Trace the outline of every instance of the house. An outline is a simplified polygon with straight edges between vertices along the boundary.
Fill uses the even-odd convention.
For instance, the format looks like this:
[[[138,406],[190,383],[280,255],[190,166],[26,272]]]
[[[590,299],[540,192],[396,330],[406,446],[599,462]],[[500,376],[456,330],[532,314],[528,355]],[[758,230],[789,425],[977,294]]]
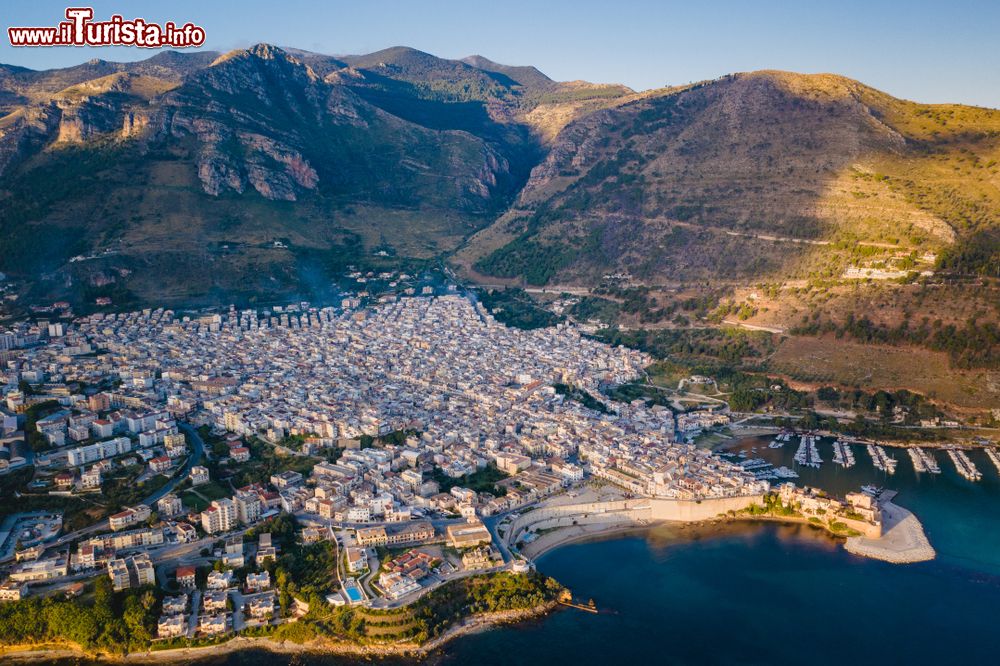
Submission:
[[[407,575],[393,572],[389,573],[381,574],[379,578],[379,585],[384,592],[386,597],[393,600],[397,600],[405,596],[421,589],[421,585]]]
[[[183,588],[196,588],[196,567],[188,566],[183,567],[179,567],[176,571],[176,579],[179,586]]]
[[[93,489],[100,488],[102,481],[102,474],[100,468],[94,466],[81,475],[81,488],[86,489]]]
[[[228,614],[218,614],[216,615],[204,615],[199,618],[199,624],[198,628],[199,632],[206,636],[222,634],[226,632],[228,627]]]
[[[114,433],[114,424],[107,420],[103,419],[96,419],[90,423],[90,429],[96,439],[103,439],[112,437]]]
[[[269,589],[271,585],[270,575],[267,570],[257,574],[253,573],[248,574],[246,578],[246,588],[248,592],[258,592]]]
[[[176,537],[178,543],[189,543],[195,541],[198,537],[197,530],[190,524],[182,522],[178,522],[173,527]]]
[[[18,601],[27,597],[29,589],[27,583],[8,580],[0,585],[0,601]]]
[[[159,638],[170,638],[187,635],[187,622],[185,616],[180,614],[164,615],[160,617],[157,627],[157,634]]]
[[[164,598],[162,604],[162,611],[164,615],[169,615],[182,614],[187,610],[188,598],[188,594],[184,593],[176,596],[169,596]]]
[[[303,481],[303,477],[301,473],[292,470],[288,470],[271,476],[270,481],[273,486],[281,490],[301,485]]]
[[[108,561],[108,574],[112,582],[113,589],[117,591],[125,590],[131,587],[130,576],[127,564],[125,560],[120,558],[116,558]]]
[[[434,538],[434,529],[430,522],[423,521],[414,522],[405,524],[398,527],[392,527],[387,533],[387,545],[400,545],[420,542]]]
[[[388,544],[388,536],[385,527],[381,526],[366,528],[357,528],[355,536],[357,544],[363,547],[376,546],[384,546]]]
[[[189,476],[193,486],[196,486],[208,483],[210,480],[208,469],[204,466],[196,465],[191,468]]]
[[[258,567],[264,566],[264,565],[268,559],[275,561],[277,560],[277,548],[273,546],[259,546],[255,557],[255,561]]]
[[[322,541],[330,540],[332,537],[332,533],[330,527],[325,527],[321,528],[317,527],[308,527],[303,529],[302,534],[303,543],[308,545]]]
[[[150,460],[149,465],[151,471],[157,474],[168,473],[173,466],[175,461],[168,456],[160,456]]]
[[[466,552],[462,555],[462,561],[463,567],[467,570],[491,568],[494,562],[491,551],[488,547],[480,546],[472,549]]]
[[[244,463],[250,461],[250,449],[246,447],[235,447],[230,450],[230,458],[239,463]]]
[[[251,617],[258,620],[266,620],[271,618],[274,614],[275,600],[275,596],[273,592],[270,594],[260,595],[255,597],[250,600],[248,606]]]
[[[228,591],[223,589],[219,590],[210,589],[205,591],[202,597],[202,608],[205,613],[212,613],[226,610],[228,597]]]
[[[72,487],[74,483],[74,476],[72,472],[64,471],[55,475],[54,480],[56,487],[63,489],[67,489]]]
[[[134,507],[130,507],[119,513],[112,515],[109,519],[109,525],[113,531],[119,531],[141,522],[149,519],[151,515],[151,510],[149,506],[141,504]]]
[[[168,493],[157,501],[157,510],[161,517],[168,518],[179,515],[183,512],[183,505],[178,496],[172,493]]]
[[[355,573],[364,570],[368,568],[368,551],[366,548],[346,547],[346,564],[348,572]]]
[[[146,552],[135,554],[129,561],[131,572],[134,575],[137,586],[155,585],[155,571],[150,557]]]
[[[225,590],[231,587],[234,577],[232,571],[211,571],[208,575],[206,586],[208,590]]]

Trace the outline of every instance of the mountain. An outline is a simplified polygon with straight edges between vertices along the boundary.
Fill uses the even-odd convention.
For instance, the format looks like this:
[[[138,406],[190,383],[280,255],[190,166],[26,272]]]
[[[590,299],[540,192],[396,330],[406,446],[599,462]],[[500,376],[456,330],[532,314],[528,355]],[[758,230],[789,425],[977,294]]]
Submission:
[[[206,301],[258,294],[295,294],[309,284],[326,280],[315,271],[368,256],[376,248],[401,257],[431,258],[454,248],[466,236],[493,221],[506,209],[543,155],[541,142],[520,114],[538,103],[524,101],[525,87],[506,76],[409,49],[393,49],[369,55],[338,58],[262,45],[221,55],[163,53],[139,63],[92,62],[47,73],[5,66],[0,72],[6,115],[0,118],[0,228],[5,249],[0,269],[18,278],[46,278],[35,286],[38,297],[68,292],[70,297],[86,297],[113,284],[143,300]]]
[[[967,275],[992,275],[997,267],[999,111],[952,105],[926,105],[899,100],[844,77],[770,72],[743,73],[691,85],[637,93],[621,85],[553,81],[533,67],[501,65],[479,55],[453,61],[402,46],[365,55],[333,56],[264,44],[223,54],[165,52],[138,63],[91,62],[46,72],[0,65],[0,269],[25,285],[27,299],[90,299],[98,292],[140,302],[202,303],[309,294],[346,264],[370,261],[376,252],[398,261],[449,258],[470,277],[488,282],[592,287],[608,273],[628,274],[636,286],[669,288],[712,281],[733,285],[838,279],[849,271],[944,270]]]
[[[953,105],[925,105],[899,100],[844,77],[764,71],[730,76],[677,89],[665,90],[579,118],[562,130],[508,213],[469,241],[461,259],[481,275],[520,279],[532,284],[596,284],[606,273],[628,273],[645,284],[713,279],[766,280],[837,277],[871,258],[892,265],[898,257],[950,252],[957,245],[990,249],[970,271],[997,271],[997,221],[1000,217],[1000,111]]]

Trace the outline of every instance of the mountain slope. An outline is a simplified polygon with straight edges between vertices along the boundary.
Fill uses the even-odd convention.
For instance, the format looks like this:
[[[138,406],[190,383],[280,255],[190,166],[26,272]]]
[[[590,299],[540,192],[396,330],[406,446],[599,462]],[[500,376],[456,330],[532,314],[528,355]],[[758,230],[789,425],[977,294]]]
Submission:
[[[4,169],[0,216],[5,248],[2,270],[17,275],[50,274],[50,288],[120,283],[145,298],[213,297],[216,293],[297,290],[303,278],[303,256],[359,256],[374,246],[411,257],[430,257],[452,248],[465,236],[490,222],[506,208],[541,155],[525,125],[465,109],[467,103],[483,108],[489,101],[440,102],[440,113],[400,113],[371,89],[391,84],[399,106],[417,108],[424,100],[409,84],[310,53],[301,59],[267,44],[215,57],[209,65],[184,69],[164,57],[125,69],[114,64],[90,64],[85,76],[77,70],[59,75],[12,71],[11,94],[32,95],[0,121],[0,169]],[[48,82],[33,89],[26,81],[33,77]],[[74,253],[88,256],[86,261],[66,262]],[[461,64],[486,81],[493,76]],[[50,91],[54,78],[69,87]],[[324,76],[306,62],[318,64]]]
[[[874,254],[890,265],[903,255],[942,251],[955,241],[989,246],[1000,215],[997,160],[1000,156],[1000,112],[959,106],[927,106],[899,100],[840,76],[755,72],[656,93],[577,119],[560,132],[547,157],[534,171],[510,212],[471,240],[458,259],[474,273],[535,283],[596,284],[605,273],[628,273],[645,283],[710,279],[762,280],[836,276]]]

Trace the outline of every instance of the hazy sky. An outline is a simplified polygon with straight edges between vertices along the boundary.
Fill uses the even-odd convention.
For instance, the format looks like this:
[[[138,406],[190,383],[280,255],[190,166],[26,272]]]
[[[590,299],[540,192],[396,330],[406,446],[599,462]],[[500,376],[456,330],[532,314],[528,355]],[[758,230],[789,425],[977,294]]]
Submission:
[[[395,45],[407,45],[450,59],[477,53],[506,64],[533,64],[554,79],[623,83],[639,90],[709,78],[732,72],[769,68],[808,72],[834,72],[855,78],[895,95],[926,102],[959,102],[1000,108],[1000,0],[786,0],[681,1],[611,0],[507,0],[452,2],[429,0],[342,0],[191,1],[95,0],[70,4],[95,7],[95,19],[106,19],[113,13],[155,21],[193,22],[206,28],[208,49],[225,50],[266,42],[332,54],[364,53]],[[123,61],[149,57],[153,52],[135,48],[10,48],[6,27],[56,25],[68,3],[45,0],[3,0],[0,62],[40,69],[70,65],[95,57]]]

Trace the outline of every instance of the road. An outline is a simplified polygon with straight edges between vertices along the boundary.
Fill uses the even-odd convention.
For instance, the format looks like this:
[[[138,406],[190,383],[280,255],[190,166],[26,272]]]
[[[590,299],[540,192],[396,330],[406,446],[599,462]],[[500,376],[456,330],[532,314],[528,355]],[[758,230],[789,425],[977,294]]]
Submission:
[[[173,491],[179,483],[186,479],[192,467],[200,462],[204,452],[204,442],[196,430],[189,424],[178,421],[178,426],[187,436],[193,450],[185,464],[164,487],[154,493],[146,499],[144,503],[150,506],[167,494]]]
[[[178,422],[178,426],[187,436],[193,450],[184,466],[160,489],[141,502],[151,507],[162,497],[173,490],[180,483],[185,479],[193,466],[200,461],[204,453],[204,442],[193,427],[186,423]],[[64,535],[54,542],[46,545],[50,547],[57,547],[98,531],[109,529],[108,519],[104,519],[87,527]]]

